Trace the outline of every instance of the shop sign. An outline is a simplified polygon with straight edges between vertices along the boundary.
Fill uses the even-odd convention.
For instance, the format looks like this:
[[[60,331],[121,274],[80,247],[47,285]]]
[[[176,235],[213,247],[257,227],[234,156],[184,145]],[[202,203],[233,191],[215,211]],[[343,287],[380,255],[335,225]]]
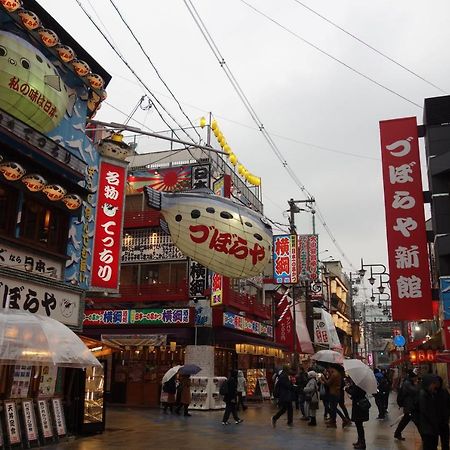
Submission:
[[[210,165],[197,165],[192,167],[191,185],[192,189],[200,189],[209,188],[210,178]]]
[[[300,277],[304,277],[311,281],[315,281],[318,280],[318,235],[312,234],[298,236],[299,266],[299,273]]]
[[[79,320],[81,298],[81,294],[71,291],[67,291],[57,287],[43,285],[31,282],[8,277],[2,275],[0,282],[0,303],[4,309],[8,302],[11,309],[17,309],[27,311],[34,314],[50,317],[64,324],[76,327],[80,325]]]
[[[35,413],[32,400],[23,400],[22,403],[22,409],[25,428],[27,439],[29,442],[38,440],[38,431],[37,429]]]
[[[450,277],[441,277],[439,278],[440,288],[440,298],[442,306],[443,318],[445,320],[449,320],[450,318]]]
[[[49,438],[53,437],[53,433],[51,419],[49,413],[48,404],[47,400],[38,400],[38,409],[41,427],[44,438]]]
[[[436,356],[436,351],[434,350],[420,350],[416,351],[410,351],[409,354],[409,358],[412,364],[432,363],[435,362]]]
[[[95,288],[116,290],[118,286],[119,274],[119,268],[121,257],[121,243],[124,197],[126,177],[126,171],[125,167],[105,162],[101,162],[99,176],[99,185],[95,226],[94,250],[92,264],[92,269],[91,286]]]
[[[5,401],[4,406],[6,422],[8,437],[10,445],[21,443],[21,437],[18,418],[17,413],[17,407],[15,401]]]
[[[222,275],[215,272],[212,272],[211,277],[211,307],[221,305],[223,304],[223,277]]]
[[[270,325],[255,321],[231,312],[223,312],[223,325],[224,327],[262,336],[273,337],[273,327]]]
[[[33,366],[29,365],[15,365],[14,367],[12,383],[11,382],[10,397],[13,398],[24,398],[28,397],[29,385],[30,387],[31,374]]]
[[[420,163],[417,122],[415,117],[390,120],[380,122],[380,128],[387,236],[393,321],[412,321],[433,318],[429,264],[424,212],[424,205]]]
[[[60,398],[53,398],[52,401],[53,411],[57,434],[59,436],[65,436],[66,434],[66,427],[64,414]]]
[[[324,344],[328,345],[329,342],[328,337],[328,333],[326,323],[322,320],[314,320],[314,343],[317,344]]]
[[[24,251],[19,249],[15,249],[0,242],[0,266],[5,266],[12,267],[15,269],[34,274],[60,280],[62,277],[62,263],[58,261],[47,258],[29,251]]]
[[[128,325],[175,325],[192,324],[193,320],[193,313],[191,308],[166,308],[162,309],[142,309],[120,310],[85,310],[83,325],[88,326]]]
[[[80,175],[84,174],[86,167],[86,163],[68,151],[57,142],[45,136],[2,110],[0,110],[0,128],[14,134],[17,137],[31,144],[49,157],[61,163],[65,166],[71,169]]]
[[[191,301],[189,305],[195,308],[195,320],[194,322],[196,327],[211,326],[212,324],[212,310],[209,301],[206,299],[198,299],[200,300]]]
[[[208,276],[208,270],[206,267],[192,259],[189,259],[189,299],[196,299],[205,298],[205,292],[207,288]]]
[[[273,276],[276,283],[290,284],[294,284],[298,282],[298,260],[297,239],[297,235],[293,234],[288,234],[284,235],[278,235],[273,237],[273,264],[274,274]]]

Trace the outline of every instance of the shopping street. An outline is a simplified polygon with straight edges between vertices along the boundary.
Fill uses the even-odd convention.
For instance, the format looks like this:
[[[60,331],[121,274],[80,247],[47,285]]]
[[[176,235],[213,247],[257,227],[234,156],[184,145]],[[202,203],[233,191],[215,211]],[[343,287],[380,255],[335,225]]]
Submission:
[[[340,420],[337,429],[327,429],[323,422],[323,408],[319,410],[318,427],[309,427],[306,422],[299,420],[297,412],[292,429],[286,425],[286,416],[281,417],[274,430],[269,420],[276,409],[269,401],[252,405],[240,416],[245,421],[237,426],[232,420],[230,425],[224,427],[221,422],[223,411],[191,411],[192,416],[188,417],[166,414],[157,409],[112,407],[108,409],[106,419],[106,431],[102,434],[81,438],[45,448],[57,450],[98,450],[120,448],[135,450],[153,448],[162,449],[244,449],[251,450],[300,449],[304,450],[315,449],[352,449],[352,443],[356,441],[356,430],[354,426],[344,429],[340,428]],[[399,415],[397,407],[392,403],[390,407],[390,418],[385,421],[376,420],[376,406],[371,407],[371,420],[365,424],[367,448],[371,450],[385,450],[389,449],[410,450],[420,449],[420,436],[410,423],[403,433],[406,440],[402,442],[394,441],[393,430],[390,425]]]

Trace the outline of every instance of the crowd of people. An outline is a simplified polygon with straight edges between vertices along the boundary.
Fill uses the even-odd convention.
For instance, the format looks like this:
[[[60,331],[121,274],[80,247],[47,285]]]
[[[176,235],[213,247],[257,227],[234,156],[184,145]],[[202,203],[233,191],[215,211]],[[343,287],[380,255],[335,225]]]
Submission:
[[[299,411],[300,419],[308,422],[308,426],[317,426],[317,412],[322,402],[324,423],[327,428],[337,428],[339,416],[342,428],[348,427],[353,421],[356,428],[358,439],[352,446],[356,449],[366,449],[365,433],[363,424],[369,420],[369,411],[371,404],[366,392],[351,379],[340,365],[329,364],[325,367],[312,367],[310,371],[301,367],[296,371],[287,366],[273,374],[273,396],[279,410],[271,417],[272,426],[276,427],[278,420],[286,413],[288,426],[294,426],[294,408]],[[437,450],[439,442],[442,450],[450,450],[449,443],[450,395],[441,378],[434,374],[426,374],[420,377],[416,370],[410,370],[405,378],[393,382],[390,371],[375,369],[374,373],[377,383],[377,393],[373,394],[378,413],[377,420],[387,419],[390,394],[396,395],[397,404],[403,411],[403,415],[395,423],[394,439],[401,441],[405,440],[402,433],[410,422],[416,426],[423,443],[423,450]],[[237,412],[247,410],[246,399],[247,383],[242,370],[233,370],[228,378],[219,389],[225,403],[225,409],[222,420],[222,425],[229,425],[229,419],[231,415],[237,425],[243,422]],[[173,377],[163,384],[164,395],[163,410],[181,414],[182,409],[185,416],[190,416],[188,409],[191,397],[189,376],[183,375]],[[351,415],[347,409],[345,403],[345,392],[351,400]],[[393,394],[393,384],[397,392]]]

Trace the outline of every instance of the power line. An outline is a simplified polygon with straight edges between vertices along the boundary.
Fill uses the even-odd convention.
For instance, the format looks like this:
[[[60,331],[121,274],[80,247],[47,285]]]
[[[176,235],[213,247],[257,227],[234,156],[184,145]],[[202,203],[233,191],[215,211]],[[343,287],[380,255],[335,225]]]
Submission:
[[[360,38],[329,19],[313,9],[299,0],[292,0],[295,2],[322,19],[341,31],[354,39],[370,49],[381,56],[385,58],[406,71],[431,86],[443,93],[448,94],[447,92],[435,84],[429,81],[420,75],[415,72],[379,50],[366,42]]]
[[[244,4],[258,14],[264,17],[293,36],[305,43],[336,62],[381,88],[417,107],[423,109],[421,105],[381,83],[370,77],[357,69],[356,69],[338,58],[325,51],[315,44],[307,40],[271,17],[258,9],[244,0],[239,0]]]
[[[123,23],[129,31],[138,45],[144,55],[154,70],[156,74],[178,106],[178,107],[182,113],[189,122],[192,127],[200,140],[200,144],[202,142],[202,138],[196,129],[190,118],[188,116],[183,109],[180,103],[161,75],[155,65],[152,61],[150,57],[143,47],[143,46],[125,19],[113,0],[110,0],[110,2],[116,11],[120,18]]]
[[[177,121],[167,110],[153,93],[143,80],[131,66],[125,58],[116,47],[109,39],[103,31],[97,24],[92,17],[87,11],[82,4],[80,0],[75,0],[78,5],[90,21],[100,33],[105,40],[111,48],[121,60],[149,94],[150,94],[153,99],[176,124],[181,128]],[[154,103],[154,107],[162,121],[165,123],[168,128],[172,129],[172,128],[165,119]],[[188,136],[191,141],[195,144],[195,140],[184,130],[182,131]],[[176,132],[172,130],[172,131],[177,138],[180,139]]]
[[[274,153],[280,161],[291,178],[300,189],[306,198],[313,198],[296,174],[291,168],[269,133],[268,133],[239,84],[226,63],[224,58],[207,29],[199,14],[191,0],[183,0],[187,8],[193,19],[207,43],[233,87],[260,131]],[[326,222],[324,217],[320,210],[316,208],[319,217],[325,230],[331,239],[333,243],[344,259],[353,267],[352,263],[345,254],[335,238]]]

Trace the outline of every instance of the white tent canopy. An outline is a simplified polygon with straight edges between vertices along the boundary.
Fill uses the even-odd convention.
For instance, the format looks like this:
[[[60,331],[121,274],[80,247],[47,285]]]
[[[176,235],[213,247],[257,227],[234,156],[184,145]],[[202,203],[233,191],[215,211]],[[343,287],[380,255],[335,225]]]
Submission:
[[[76,334],[63,324],[51,318],[13,309],[0,309],[0,364],[54,365],[64,367],[84,368],[90,366],[102,366]]]

